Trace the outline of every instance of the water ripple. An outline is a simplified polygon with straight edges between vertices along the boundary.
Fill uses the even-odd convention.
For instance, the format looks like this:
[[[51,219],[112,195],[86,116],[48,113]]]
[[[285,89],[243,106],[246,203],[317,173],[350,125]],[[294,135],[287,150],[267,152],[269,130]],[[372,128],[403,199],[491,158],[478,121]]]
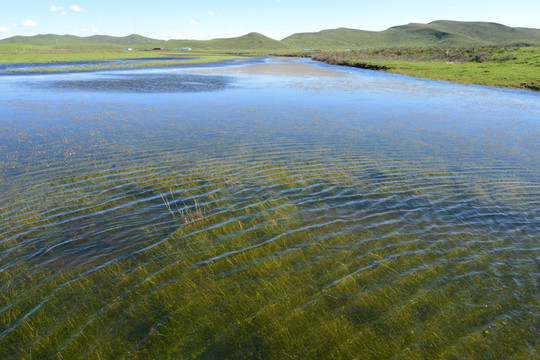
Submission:
[[[177,93],[152,112],[156,123],[132,132],[118,124],[138,121],[141,109],[129,103],[120,111],[115,104],[96,105],[114,124],[110,133],[102,135],[102,147],[68,156],[46,157],[53,150],[62,153],[71,139],[50,143],[43,156],[25,157],[23,150],[12,150],[15,168],[0,167],[0,357],[17,357],[14,350],[52,344],[45,357],[84,357],[78,350],[107,343],[119,358],[128,347],[136,357],[146,357],[164,338],[184,350],[201,345],[199,355],[217,356],[230,342],[243,341],[241,348],[252,350],[277,335],[316,347],[321,343],[326,351],[347,348],[364,358],[406,357],[421,358],[470,357],[470,352],[454,354],[458,349],[477,349],[504,357],[530,354],[535,347],[539,273],[540,181],[527,159],[521,162],[499,156],[474,156],[475,141],[462,156],[445,156],[455,146],[447,144],[442,156],[437,155],[438,138],[429,143],[430,151],[418,152],[430,139],[412,145],[388,134],[393,128],[386,124],[364,136],[350,135],[374,125],[371,121],[342,123],[333,113],[323,117],[328,123],[317,122],[312,112],[291,124],[279,125],[284,113],[277,107],[271,115],[241,102],[234,110],[218,104],[176,115],[167,107],[185,100]],[[75,90],[116,85],[63,81],[63,85]],[[333,100],[360,115],[355,96],[348,105]],[[118,75],[120,91],[131,78]],[[160,78],[150,76],[148,92]],[[197,94],[180,94],[195,102]],[[185,81],[185,73],[169,81]],[[227,97],[239,95],[227,87]],[[86,109],[89,120],[95,110]],[[405,124],[398,131],[407,132]]]

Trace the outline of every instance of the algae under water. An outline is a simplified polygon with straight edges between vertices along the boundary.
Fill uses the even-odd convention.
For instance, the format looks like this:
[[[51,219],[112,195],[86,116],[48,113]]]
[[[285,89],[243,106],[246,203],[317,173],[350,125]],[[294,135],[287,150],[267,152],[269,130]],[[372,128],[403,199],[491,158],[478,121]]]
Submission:
[[[333,67],[303,59],[248,60],[240,66],[214,66],[61,74],[1,76],[0,89],[0,358],[386,358],[535,358],[540,351],[539,318],[540,143],[539,139],[540,95],[531,92],[444,83],[358,69]]]

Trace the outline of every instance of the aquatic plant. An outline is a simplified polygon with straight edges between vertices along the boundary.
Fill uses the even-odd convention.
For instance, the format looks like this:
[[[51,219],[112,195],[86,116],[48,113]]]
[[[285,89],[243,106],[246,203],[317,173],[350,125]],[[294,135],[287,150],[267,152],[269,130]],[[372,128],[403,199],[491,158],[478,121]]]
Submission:
[[[333,95],[308,89],[305,109],[289,98],[290,77],[278,89],[261,95],[259,86],[252,88],[254,105],[238,95],[242,89],[213,93],[211,105],[202,93],[104,95],[92,93],[79,101],[38,102],[17,94],[5,103],[8,115],[0,132],[0,141],[7,155],[0,164],[0,359],[48,358],[351,358],[374,359],[534,358],[538,353],[537,235],[538,181],[534,136],[535,105],[525,101],[534,96],[471,88],[458,98],[467,109],[419,94],[417,102],[436,101],[418,111],[385,100],[374,104],[373,91],[346,91],[359,78],[335,71],[339,90]],[[500,113],[494,101],[504,98],[506,104],[514,98],[516,108]],[[468,94],[485,93],[486,106],[480,110]],[[432,94],[451,96],[451,87],[433,85]],[[479,136],[461,132],[467,126],[477,125]],[[267,94],[283,98],[277,107]],[[492,112],[484,119],[479,114],[487,109]],[[508,125],[513,115],[519,127]]]
[[[205,220],[205,213],[204,208],[201,207],[197,199],[193,200],[194,204],[192,208],[188,207],[185,203],[183,208],[178,208],[178,203],[174,197],[171,189],[169,193],[171,197],[171,200],[175,209],[173,210],[169,201],[168,196],[160,195],[169,213],[175,217],[179,216],[182,222],[189,224],[197,222],[201,222]]]

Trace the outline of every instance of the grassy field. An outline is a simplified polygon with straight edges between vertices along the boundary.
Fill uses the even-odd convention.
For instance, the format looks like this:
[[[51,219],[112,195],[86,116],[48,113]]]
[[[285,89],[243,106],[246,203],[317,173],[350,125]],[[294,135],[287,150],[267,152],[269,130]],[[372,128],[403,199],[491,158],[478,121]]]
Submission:
[[[311,53],[284,51],[275,51],[271,49],[247,51],[181,51],[165,50],[157,51],[139,50],[127,51],[115,45],[74,45],[61,47],[13,44],[0,44],[0,63],[40,63],[137,59],[147,59],[147,61],[89,66],[79,65],[57,68],[47,66],[17,71],[49,72],[84,71],[110,69],[175,66],[185,64],[192,64],[216,62],[238,58],[244,55],[277,55],[310,56],[315,60],[337,65],[343,65],[392,72],[416,77],[462,83],[511,88],[519,88],[540,91],[540,47],[494,46],[466,47],[407,47],[360,49],[349,51],[322,51]],[[178,60],[163,60],[161,59],[178,57]]]
[[[66,46],[59,47],[53,46],[43,46],[23,44],[0,44],[0,63],[6,64],[13,63],[38,63],[61,62],[86,61],[116,60],[129,59],[155,59],[167,57],[175,57],[184,58],[188,57],[209,62],[214,60],[219,61],[228,54],[218,54],[211,52],[199,51],[195,52],[187,51],[163,50],[159,51],[143,50],[138,50],[128,51],[113,45],[88,45]]]
[[[0,63],[37,63],[60,62],[85,61],[94,61],[120,59],[139,58],[155,58],[164,56],[162,52],[142,51],[130,51],[122,50],[112,47],[82,47],[72,48],[68,47],[60,48],[44,46],[11,44],[2,44],[0,47]]]
[[[181,64],[214,62],[233,58],[243,55],[275,55],[300,56],[313,55],[313,59],[333,64],[353,66],[380,70],[424,78],[451,81],[461,83],[527,89],[538,91],[540,86],[540,29],[514,28],[495,23],[479,22],[435,21],[428,24],[410,24],[392,27],[386,30],[377,32],[343,28],[327,30],[314,33],[298,33],[278,41],[257,33],[250,33],[239,37],[207,40],[157,40],[133,34],[125,37],[100,36],[80,37],[69,35],[38,35],[29,37],[17,36],[0,41],[0,64],[112,60],[136,58],[150,60],[133,64],[116,64],[112,66],[72,67],[60,69],[43,68],[30,71],[65,71],[98,70],[104,68],[175,66]],[[188,60],[160,61],[159,57],[193,57]],[[190,47],[193,51],[173,51],[183,47]],[[302,52],[304,48],[316,49],[312,52]],[[128,46],[134,51],[125,51]],[[156,48],[166,50],[152,51]]]
[[[368,31],[345,28],[341,28],[309,33],[296,33],[280,41],[290,48],[300,49],[305,48],[330,50],[360,49],[403,46],[410,47],[443,46],[475,46],[525,44],[532,46],[540,46],[540,30],[536,29],[513,28],[494,23],[480,22],[435,21],[428,24],[420,24],[414,23],[392,27],[383,31]]]
[[[6,69],[6,73],[37,72],[60,72],[89,71],[113,69],[163,67],[191,64],[199,64],[217,62],[241,58],[241,55],[219,54],[204,52],[172,51],[132,51],[120,50],[113,46],[75,46],[62,48],[27,45],[1,44],[0,49],[0,64],[43,64],[43,66],[21,69]],[[70,66],[55,67],[47,65],[48,63],[69,62],[86,62],[116,60],[128,60],[131,59],[140,59],[142,61],[95,64],[74,64]]]
[[[397,47],[460,46],[515,45],[540,46],[540,29],[514,28],[494,23],[480,22],[435,21],[428,24],[420,24],[414,23],[392,27],[383,31],[368,31],[344,28],[324,30],[317,32],[293,34],[281,40],[276,40],[255,32],[232,38],[224,38],[208,40],[190,40],[180,39],[162,40],[149,38],[133,34],[125,37],[118,37],[103,35],[84,37],[51,34],[26,37],[20,36],[0,40],[1,45],[16,44],[56,48],[103,47],[120,50],[126,46],[138,50],[151,49],[155,47],[169,49],[189,47],[196,51],[242,52],[293,51],[300,51],[305,48],[324,50],[337,50]]]
[[[312,59],[332,64],[380,70],[417,77],[461,83],[501,87],[526,89],[540,91],[540,47],[503,47],[489,46],[487,47],[443,47],[409,48],[369,49],[364,50],[333,52],[329,51],[314,53]]]

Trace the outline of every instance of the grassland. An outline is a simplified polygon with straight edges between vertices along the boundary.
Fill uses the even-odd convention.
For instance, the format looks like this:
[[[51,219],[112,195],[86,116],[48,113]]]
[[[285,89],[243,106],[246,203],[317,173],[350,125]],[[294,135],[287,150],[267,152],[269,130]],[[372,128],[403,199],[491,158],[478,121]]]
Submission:
[[[11,63],[38,63],[61,62],[86,61],[93,61],[123,59],[136,58],[155,58],[164,56],[163,52],[141,51],[126,51],[113,46],[89,46],[63,47],[45,46],[22,44],[0,44],[0,63],[8,64]]]
[[[136,58],[150,60],[134,64],[118,64],[107,66],[50,68],[46,67],[30,71],[69,71],[92,70],[108,68],[145,67],[168,66],[218,61],[229,59],[242,55],[272,55],[305,56],[304,48],[317,49],[312,53],[313,59],[333,64],[361,67],[425,78],[471,84],[528,89],[538,91],[540,84],[540,29],[513,28],[495,23],[475,22],[435,21],[428,24],[409,24],[390,28],[384,31],[374,32],[342,28],[311,33],[298,33],[278,41],[257,33],[251,33],[234,38],[206,40],[160,40],[134,35],[124,37],[94,36],[84,38],[68,35],[39,35],[31,37],[16,37],[0,40],[0,63],[27,63],[114,60]],[[175,56],[192,57],[192,59],[160,62],[159,58]],[[193,48],[194,52],[172,51],[183,47]],[[123,50],[127,46],[131,47],[133,51]],[[167,50],[161,51],[151,51],[156,48]]]
[[[53,47],[32,45],[2,44],[0,48],[0,64],[8,64],[4,71],[8,73],[93,71],[97,70],[178,66],[181,65],[210,63],[241,58],[241,55],[223,54],[218,54],[206,52],[171,51],[143,51],[139,50],[127,51],[114,46],[85,46]],[[10,69],[9,64],[44,64],[41,66],[20,69]],[[126,62],[75,64],[70,65],[71,62],[93,62],[122,60],[136,59],[140,61]],[[50,63],[67,63],[60,67],[48,65]]]
[[[410,24],[392,27],[386,30],[376,32],[345,28],[326,30],[314,33],[302,33],[294,34],[281,41],[290,48],[304,48],[334,50],[349,48],[357,49],[391,47],[416,47],[439,46],[469,46],[508,45],[517,44],[533,46],[540,46],[540,30],[536,29],[513,28],[494,23],[476,22],[436,21],[427,24]]]
[[[313,53],[312,59],[332,64],[379,70],[423,78],[456,82],[466,84],[473,84],[512,88],[519,88],[540,91],[540,47],[523,47],[509,46],[505,47],[491,46],[484,47],[446,47],[400,48],[370,49],[334,52],[330,51]]]
[[[332,50],[337,50],[349,48],[357,49],[381,47],[467,46],[506,45],[515,45],[540,46],[540,29],[514,28],[494,23],[478,22],[435,21],[428,24],[420,24],[414,23],[392,27],[386,30],[377,32],[343,28],[324,30],[312,33],[297,33],[278,41],[258,33],[251,33],[234,38],[214,39],[205,41],[197,40],[161,40],[148,38],[137,35],[131,35],[124,37],[102,36],[79,37],[70,35],[38,35],[30,37],[16,36],[8,39],[0,40],[0,44],[25,44],[54,47],[81,46],[129,46],[135,49],[145,49],[155,47],[170,49],[184,47],[190,47],[198,51],[288,51],[302,50],[304,48]]]

